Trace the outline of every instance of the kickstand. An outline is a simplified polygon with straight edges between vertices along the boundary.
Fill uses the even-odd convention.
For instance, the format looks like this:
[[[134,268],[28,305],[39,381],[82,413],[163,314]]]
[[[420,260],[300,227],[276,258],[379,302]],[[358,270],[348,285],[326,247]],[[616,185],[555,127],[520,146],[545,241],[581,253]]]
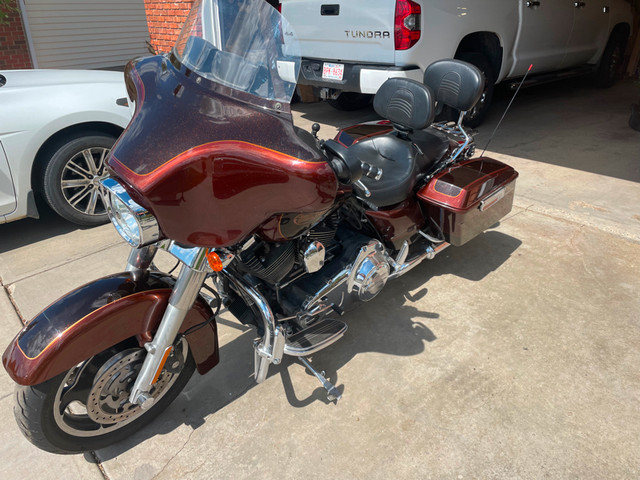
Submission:
[[[320,381],[327,392],[327,399],[330,401],[334,401],[337,403],[341,398],[341,394],[335,386],[325,378],[325,372],[319,372],[313,368],[310,362],[306,358],[302,357],[298,357],[300,360],[317,378]]]

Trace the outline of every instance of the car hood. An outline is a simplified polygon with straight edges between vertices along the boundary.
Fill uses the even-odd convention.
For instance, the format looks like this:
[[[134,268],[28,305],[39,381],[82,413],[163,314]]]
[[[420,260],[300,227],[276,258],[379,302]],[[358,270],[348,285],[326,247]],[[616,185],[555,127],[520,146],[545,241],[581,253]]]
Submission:
[[[94,84],[103,84],[107,83],[120,84],[124,85],[124,74],[120,72],[92,70],[64,70],[42,69],[36,69],[32,70],[10,70],[0,71],[0,75],[4,77],[4,81],[0,77],[0,85],[5,84],[0,87],[0,91],[13,88],[23,88],[69,85]]]

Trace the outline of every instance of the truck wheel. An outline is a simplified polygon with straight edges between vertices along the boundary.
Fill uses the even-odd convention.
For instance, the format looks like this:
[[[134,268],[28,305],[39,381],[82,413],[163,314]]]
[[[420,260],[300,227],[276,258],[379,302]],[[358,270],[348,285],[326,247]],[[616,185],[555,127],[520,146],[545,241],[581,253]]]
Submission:
[[[610,38],[606,46],[597,69],[595,79],[595,86],[602,88],[607,88],[612,86],[615,82],[623,61],[625,48],[627,39],[624,35],[613,33]]]
[[[342,92],[336,100],[331,99],[327,100],[330,105],[338,110],[345,111],[355,111],[369,106],[372,100],[373,95],[364,94],[353,92]]]
[[[474,107],[468,111],[463,120],[463,125],[473,128],[479,126],[484,120],[490,108],[492,101],[494,89],[494,72],[489,62],[484,55],[477,53],[460,53],[457,58],[472,64],[480,69],[485,78],[485,88],[480,98]]]

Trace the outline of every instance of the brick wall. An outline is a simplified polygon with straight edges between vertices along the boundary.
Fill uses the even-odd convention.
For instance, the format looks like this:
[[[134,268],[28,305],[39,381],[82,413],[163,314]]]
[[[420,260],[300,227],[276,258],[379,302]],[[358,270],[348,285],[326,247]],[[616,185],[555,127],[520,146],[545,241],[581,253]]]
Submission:
[[[174,44],[180,32],[183,23],[192,5],[193,0],[144,0],[150,36],[150,42],[157,53],[170,51]]]
[[[17,1],[16,4],[16,11],[10,12],[6,24],[0,24],[0,70],[5,69],[26,69],[33,68],[29,52],[25,33],[19,11],[17,9]]]
[[[181,30],[182,25],[193,3],[193,0],[144,0],[150,36],[150,42],[157,53],[166,52],[170,51],[174,44]],[[265,0],[270,4],[276,8],[278,4],[278,0]]]

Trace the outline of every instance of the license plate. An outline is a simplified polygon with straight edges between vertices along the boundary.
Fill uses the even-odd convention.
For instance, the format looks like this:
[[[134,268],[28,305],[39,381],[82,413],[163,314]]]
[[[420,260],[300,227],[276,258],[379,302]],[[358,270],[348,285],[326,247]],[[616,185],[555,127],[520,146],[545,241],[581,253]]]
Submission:
[[[322,78],[328,80],[342,80],[344,73],[344,65],[340,64],[324,62],[323,69]]]

